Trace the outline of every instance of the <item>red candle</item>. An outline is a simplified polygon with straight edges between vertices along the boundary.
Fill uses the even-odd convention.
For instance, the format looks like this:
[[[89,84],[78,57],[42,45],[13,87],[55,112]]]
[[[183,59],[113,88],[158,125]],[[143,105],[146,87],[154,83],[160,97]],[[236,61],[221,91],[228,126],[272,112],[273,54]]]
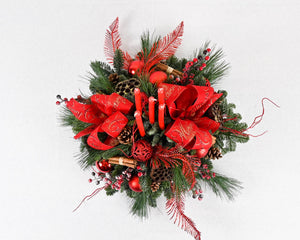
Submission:
[[[158,91],[158,97],[159,105],[163,105],[165,102],[164,97],[165,99],[164,89],[163,88],[159,88]]]
[[[159,104],[159,108],[158,119],[160,129],[164,130],[163,129],[165,128],[164,120],[165,104]]]
[[[155,120],[155,109],[154,111],[156,99],[152,96],[150,97],[149,98],[149,120],[151,124],[154,124]]]
[[[139,88],[135,88],[134,92],[135,98],[136,110],[142,112],[141,96],[141,93]]]
[[[141,136],[143,137],[145,136],[145,132],[142,120],[141,112],[139,111],[135,111],[134,116],[136,118],[136,122]]]

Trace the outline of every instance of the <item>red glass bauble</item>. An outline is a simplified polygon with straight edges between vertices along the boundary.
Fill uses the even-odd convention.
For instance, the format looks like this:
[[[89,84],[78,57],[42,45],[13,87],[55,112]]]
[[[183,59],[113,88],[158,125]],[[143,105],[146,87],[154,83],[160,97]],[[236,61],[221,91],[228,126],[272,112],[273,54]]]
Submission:
[[[142,67],[143,69],[144,63],[145,62],[138,60],[131,62],[128,69],[129,74],[134,75],[141,72]]]
[[[167,74],[165,72],[161,71],[155,71],[157,72],[153,72],[150,76],[150,77],[149,81],[154,84],[155,82],[158,85],[163,82],[167,80]]]
[[[142,192],[142,191],[139,181],[139,177],[135,175],[136,176],[134,176],[129,180],[128,184],[131,190],[135,191],[136,192]]]
[[[133,158],[139,161],[140,161],[144,162],[149,160],[152,156],[153,152],[153,149],[149,142],[148,142],[145,140],[139,140],[135,142],[134,143],[132,147],[132,154]]]
[[[101,160],[103,161],[97,161],[95,164],[98,170],[103,173],[107,173],[111,171],[112,169],[112,167],[110,163],[106,160]]]

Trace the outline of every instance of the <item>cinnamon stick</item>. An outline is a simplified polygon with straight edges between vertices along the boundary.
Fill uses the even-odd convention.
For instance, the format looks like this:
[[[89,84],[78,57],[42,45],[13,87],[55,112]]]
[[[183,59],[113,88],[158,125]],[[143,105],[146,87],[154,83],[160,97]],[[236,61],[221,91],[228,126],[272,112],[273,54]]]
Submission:
[[[133,168],[135,168],[137,164],[137,160],[123,157],[111,157],[113,158],[109,158],[109,163],[114,164],[126,166]]]
[[[156,66],[156,69],[163,71],[169,74],[173,74],[171,75],[182,77],[183,75],[183,73],[177,70],[172,68],[173,67],[169,67],[168,65],[162,63],[158,63]]]

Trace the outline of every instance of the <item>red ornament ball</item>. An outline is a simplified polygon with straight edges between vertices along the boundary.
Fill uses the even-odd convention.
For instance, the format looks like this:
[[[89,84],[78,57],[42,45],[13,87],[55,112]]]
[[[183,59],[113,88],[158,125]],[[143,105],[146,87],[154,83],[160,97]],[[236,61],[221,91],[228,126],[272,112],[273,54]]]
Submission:
[[[136,176],[134,176],[129,180],[128,184],[131,190],[135,191],[136,192],[142,192],[142,191],[139,181],[139,177],[135,175]]]
[[[133,158],[139,161],[144,162],[148,161],[152,156],[153,152],[153,149],[149,142],[148,142],[145,140],[137,140],[133,145],[132,150],[132,154]]]
[[[112,169],[112,167],[110,163],[106,160],[101,160],[103,161],[97,161],[95,164],[98,170],[103,173],[107,173],[111,171]]]
[[[141,70],[144,66],[144,62],[139,60],[138,60],[131,62],[131,64],[129,65],[129,69],[128,70],[129,74],[134,75],[140,72]]]
[[[153,84],[157,83],[156,84],[158,85],[163,82],[167,80],[167,74],[165,72],[161,71],[155,71],[157,72],[153,72],[150,76],[150,77],[149,81]]]

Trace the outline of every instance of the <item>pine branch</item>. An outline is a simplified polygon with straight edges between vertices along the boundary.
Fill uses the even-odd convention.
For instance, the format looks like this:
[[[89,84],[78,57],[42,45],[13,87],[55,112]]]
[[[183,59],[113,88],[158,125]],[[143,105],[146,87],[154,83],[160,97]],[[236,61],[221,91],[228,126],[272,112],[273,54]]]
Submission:
[[[95,61],[96,62],[91,62],[91,67],[93,70],[95,74],[90,73],[89,79],[90,83],[90,89],[93,94],[97,93],[101,93],[110,94],[114,92],[114,90],[108,78],[108,76],[114,71],[106,64],[101,62]]]
[[[120,50],[118,49],[115,51],[113,64],[116,72],[117,74],[121,74],[121,71],[123,67],[124,63],[123,52]]]
[[[234,200],[235,195],[242,189],[241,182],[235,179],[227,177],[223,175],[219,174],[218,175],[217,172],[215,177],[210,179],[201,179],[206,185],[212,189],[212,190],[216,195],[217,196],[221,198],[226,198],[230,200]]]

